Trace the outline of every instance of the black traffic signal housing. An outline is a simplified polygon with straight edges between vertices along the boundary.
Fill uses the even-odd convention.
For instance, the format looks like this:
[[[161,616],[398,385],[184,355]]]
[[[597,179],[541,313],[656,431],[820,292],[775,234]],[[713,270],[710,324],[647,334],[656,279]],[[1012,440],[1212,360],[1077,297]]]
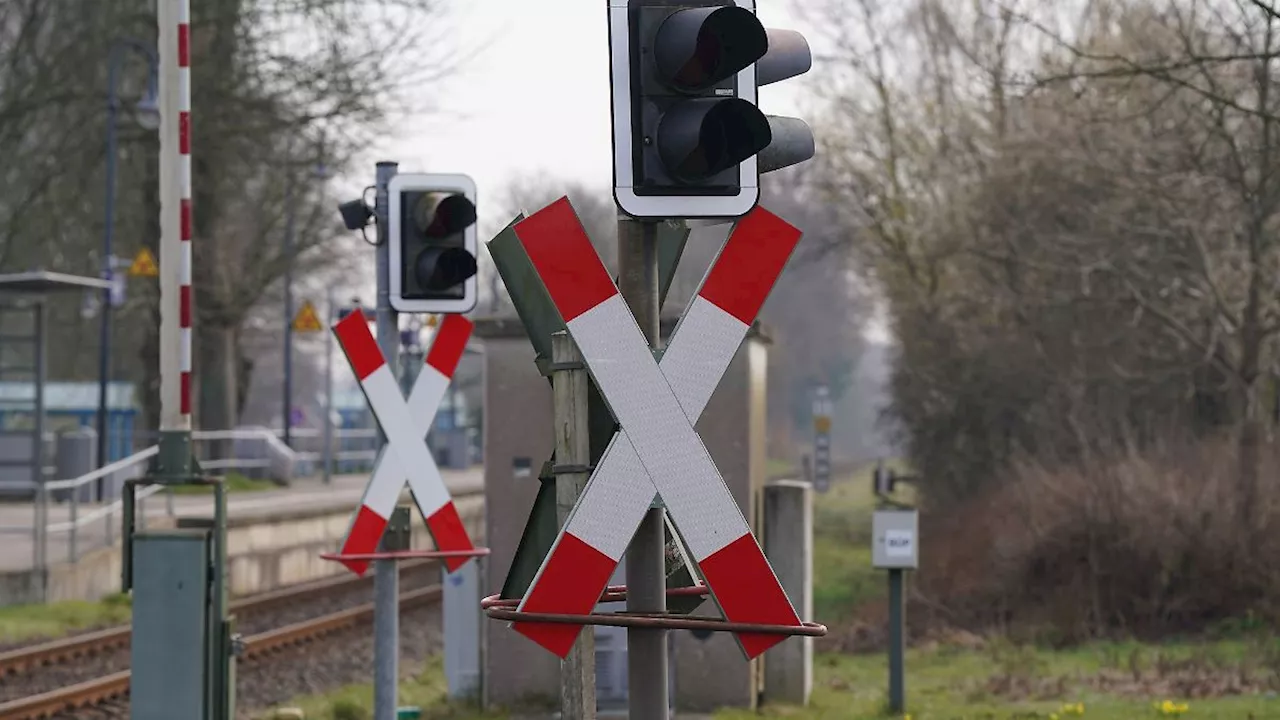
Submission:
[[[388,236],[390,264],[390,300],[393,308],[404,313],[464,313],[474,309],[477,299],[476,189],[474,182],[465,175],[421,174],[396,174],[388,185],[389,199]]]
[[[814,153],[813,133],[802,120],[765,116],[756,105],[757,87],[807,72],[812,63],[809,45],[799,33],[764,28],[755,15],[754,0],[610,0],[610,25],[613,56],[613,109],[615,164],[615,197],[623,211],[637,217],[737,217],[749,212],[758,200],[758,174],[808,160]]]

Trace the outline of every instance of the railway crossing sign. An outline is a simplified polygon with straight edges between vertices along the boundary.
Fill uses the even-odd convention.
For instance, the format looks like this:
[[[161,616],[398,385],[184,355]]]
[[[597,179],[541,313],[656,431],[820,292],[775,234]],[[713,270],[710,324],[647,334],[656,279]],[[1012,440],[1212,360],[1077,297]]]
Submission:
[[[439,551],[465,551],[474,549],[438,468],[424,441],[472,332],[473,324],[461,315],[447,315],[431,341],[423,369],[412,386],[407,402],[362,313],[349,313],[332,328],[388,441],[377,459],[373,474],[343,544],[342,556],[374,553],[406,481]],[[450,573],[467,562],[468,556],[447,557],[443,559]],[[354,573],[363,574],[369,562],[363,560],[342,560]]]
[[[759,206],[739,222],[681,320],[659,364],[566,197],[513,226],[520,241],[578,347],[604,399],[621,428],[611,442],[519,606],[521,612],[584,615],[592,611],[656,494],[661,498],[716,603],[730,622],[794,626],[802,624],[693,425],[706,405],[799,240],[801,232]],[[563,658],[567,655],[582,626],[556,623],[515,622],[513,628]],[[780,634],[738,634],[745,656],[752,659],[786,638]]]

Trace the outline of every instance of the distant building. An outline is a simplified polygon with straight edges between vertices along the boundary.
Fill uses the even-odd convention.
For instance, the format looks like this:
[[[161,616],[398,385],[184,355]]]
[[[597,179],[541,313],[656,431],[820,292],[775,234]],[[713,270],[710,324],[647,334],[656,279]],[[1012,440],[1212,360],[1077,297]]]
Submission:
[[[99,388],[98,382],[46,382],[44,391],[45,423],[46,432],[63,432],[83,427],[96,428]],[[137,405],[134,384],[129,382],[111,382],[108,387],[108,462],[122,459],[134,453],[135,421],[140,411]],[[34,427],[35,386],[28,382],[0,381],[0,430],[28,430]],[[143,445],[151,445],[150,438],[141,438]]]
[[[465,467],[476,460],[481,446],[480,431],[468,393],[452,390],[446,393],[436,414],[428,444],[441,467]],[[336,429],[376,429],[376,421],[358,384],[344,384],[334,386],[334,420]],[[337,443],[337,451],[362,450],[371,446],[368,441],[360,438],[345,438]]]

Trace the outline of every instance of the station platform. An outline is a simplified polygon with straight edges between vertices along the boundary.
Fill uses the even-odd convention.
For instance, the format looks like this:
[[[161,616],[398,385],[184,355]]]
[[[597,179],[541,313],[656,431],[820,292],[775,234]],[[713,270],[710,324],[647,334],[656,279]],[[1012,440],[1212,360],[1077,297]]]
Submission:
[[[228,494],[228,544],[234,593],[261,592],[295,582],[304,582],[342,571],[339,564],[319,559],[318,553],[337,550],[369,480],[369,474],[333,476],[327,484],[319,477],[296,478],[286,489],[236,492]],[[80,525],[73,536],[65,527],[73,514],[70,502],[49,504],[48,525],[56,530],[47,535],[44,573],[37,568],[34,533],[17,530],[32,527],[35,511],[33,503],[0,503],[0,525],[7,529],[0,537],[0,606],[17,603],[77,599],[92,600],[107,594],[118,584],[121,519],[119,512]],[[212,498],[207,495],[175,494],[170,498],[162,491],[139,502],[147,528],[173,527],[182,517],[212,517]],[[461,515],[478,543],[482,535],[484,476],[481,465],[466,470],[441,470]],[[430,539],[422,522],[415,523],[415,548],[430,547]],[[102,508],[99,503],[78,503],[76,516],[84,519]],[[402,493],[402,503],[412,502],[407,487]]]

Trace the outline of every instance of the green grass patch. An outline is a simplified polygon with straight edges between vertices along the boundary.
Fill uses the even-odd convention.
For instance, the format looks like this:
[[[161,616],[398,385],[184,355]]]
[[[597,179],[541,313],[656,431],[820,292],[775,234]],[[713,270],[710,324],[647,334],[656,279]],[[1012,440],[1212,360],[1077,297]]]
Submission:
[[[228,493],[257,492],[280,489],[278,485],[269,480],[254,479],[236,472],[231,472],[224,475],[223,482],[225,488]],[[212,487],[197,485],[172,486],[171,490],[178,495],[195,495],[212,494]]]
[[[1268,683],[1280,683],[1280,642],[1274,641],[1229,641],[1200,645],[1173,644],[1156,646],[1131,643],[1104,643],[1057,652],[997,643],[979,651],[944,648],[910,650],[907,659],[907,714],[896,715],[886,712],[886,669],[883,655],[819,655],[815,660],[815,683],[810,707],[768,706],[758,711],[722,710],[714,714],[715,720],[757,720],[761,718],[787,718],[791,720],[873,720],[908,717],[913,720],[1131,720],[1170,718],[1190,720],[1261,720],[1280,717],[1280,699],[1265,694]],[[423,720],[506,720],[510,715],[502,711],[483,713],[448,702],[440,660],[434,659],[418,677],[401,681],[400,705],[421,707]],[[322,695],[305,697],[281,706],[302,708],[308,720],[367,720],[371,717],[372,691],[369,685],[355,685]],[[1226,687],[1246,676],[1252,685],[1249,693],[1219,697],[1199,697],[1219,684]],[[271,720],[274,710],[257,715],[258,720]]]
[[[1260,720],[1280,716],[1280,641],[1260,633],[1222,633],[1230,638],[1215,642],[1102,643],[1058,651],[994,642],[979,651],[949,647],[914,649],[908,652],[906,685],[909,716],[912,720],[1066,720],[1077,717],[1116,720],[1180,717],[1214,720]],[[885,573],[870,567],[871,517],[876,505],[871,479],[874,464],[848,476],[836,478],[830,490],[814,499],[814,610],[817,621],[834,626],[851,619],[858,607],[886,599]],[[887,657],[880,653],[854,656],[826,654],[815,657],[815,684],[810,708],[770,707],[759,713],[725,710],[715,714],[717,720],[775,717],[797,720],[850,720],[897,717],[887,713]],[[912,505],[915,492],[901,485],[893,500]],[[903,462],[888,464],[900,473],[910,472]]]
[[[774,458],[767,461],[766,468],[766,473],[769,478],[783,477],[798,473],[798,465],[792,461]]]
[[[115,594],[99,602],[72,601],[44,604],[20,605],[0,608],[0,643],[26,642],[42,638],[56,638],[79,632],[130,622],[131,606],[129,596],[122,594]]]
[[[401,707],[415,706],[421,708],[421,720],[503,720],[508,717],[506,713],[484,713],[450,701],[447,696],[447,686],[443,671],[442,660],[437,657],[429,661],[421,673],[414,677],[402,679],[399,686],[398,701]],[[361,684],[348,686],[322,695],[301,697],[280,706],[303,709],[306,720],[367,720],[372,717],[373,703],[373,685]],[[256,716],[257,720],[270,720],[276,716],[277,709],[271,709]]]
[[[815,682],[810,707],[768,706],[758,711],[720,710],[715,720],[757,720],[764,717],[797,720],[876,720],[888,718],[922,720],[1136,720],[1179,717],[1188,720],[1258,720],[1280,718],[1280,640],[1260,632],[1242,632],[1214,642],[1098,643],[1065,650],[1047,650],[995,640],[976,650],[944,646],[912,648],[906,655],[907,714],[892,715],[887,712],[887,663],[884,653],[857,655],[820,654],[815,659]],[[885,574],[870,567],[870,526],[874,506],[869,467],[837,480],[828,493],[815,496],[815,611],[818,621],[830,624],[849,617],[858,606],[885,598]],[[436,659],[419,676],[401,683],[401,705],[419,705],[424,720],[504,720],[510,716],[500,711],[484,714],[447,702],[441,663]],[[307,720],[364,720],[371,717],[372,691],[366,684],[288,704],[305,710]],[[900,491],[894,500],[912,502],[910,488]]]
[[[810,708],[769,707],[758,713],[725,710],[715,714],[716,720],[744,720],[762,717],[783,717],[798,720],[853,720],[910,716],[911,720],[1069,720],[1076,717],[1100,720],[1131,720],[1178,717],[1212,720],[1257,720],[1280,717],[1280,700],[1264,687],[1280,678],[1257,649],[1236,642],[1206,646],[1150,646],[1105,644],[1058,652],[1004,646],[978,650],[937,649],[909,651],[907,659],[907,715],[890,715],[886,709],[887,670],[882,655],[850,656],[822,655],[815,659],[815,684]],[[1251,674],[1253,686],[1246,694],[1200,697],[1239,682],[1240,673]]]

